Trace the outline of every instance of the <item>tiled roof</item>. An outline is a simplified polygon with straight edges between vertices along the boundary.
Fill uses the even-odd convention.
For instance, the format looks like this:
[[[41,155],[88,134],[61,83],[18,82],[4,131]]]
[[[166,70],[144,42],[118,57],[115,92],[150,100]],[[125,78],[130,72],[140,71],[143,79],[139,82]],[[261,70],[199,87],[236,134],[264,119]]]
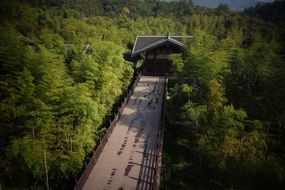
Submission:
[[[154,35],[146,36],[137,36],[132,52],[132,56],[135,56],[148,50],[150,50],[156,47],[158,47],[165,44],[166,43],[171,43],[177,46],[182,47],[184,46],[183,41],[183,39],[188,38],[193,38],[193,36],[172,36],[169,34],[165,35],[157,36]]]

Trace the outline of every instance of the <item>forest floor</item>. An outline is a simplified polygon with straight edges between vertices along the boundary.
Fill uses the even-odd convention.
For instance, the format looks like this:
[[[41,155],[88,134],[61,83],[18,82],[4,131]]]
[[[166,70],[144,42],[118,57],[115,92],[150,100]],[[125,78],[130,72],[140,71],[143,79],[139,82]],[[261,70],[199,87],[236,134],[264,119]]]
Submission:
[[[105,189],[119,190],[136,189],[150,189],[150,187],[153,183],[155,172],[155,154],[157,141],[157,137],[160,121],[164,88],[164,77],[154,77],[142,76],[119,120],[113,131],[89,177],[83,187],[84,190]]]

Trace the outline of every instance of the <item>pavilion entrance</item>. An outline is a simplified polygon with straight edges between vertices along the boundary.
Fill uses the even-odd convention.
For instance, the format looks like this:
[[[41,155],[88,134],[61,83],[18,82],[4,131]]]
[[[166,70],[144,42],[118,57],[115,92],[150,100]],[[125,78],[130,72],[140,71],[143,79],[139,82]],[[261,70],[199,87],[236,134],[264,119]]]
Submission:
[[[132,60],[138,60],[138,57],[144,57],[144,61],[142,65],[142,74],[149,76],[165,76],[166,73],[171,73],[171,61],[169,58],[170,54],[182,52],[180,50],[186,46],[181,41],[186,41],[194,37],[190,36],[172,36],[169,34],[162,36],[137,36],[133,49],[131,53]]]

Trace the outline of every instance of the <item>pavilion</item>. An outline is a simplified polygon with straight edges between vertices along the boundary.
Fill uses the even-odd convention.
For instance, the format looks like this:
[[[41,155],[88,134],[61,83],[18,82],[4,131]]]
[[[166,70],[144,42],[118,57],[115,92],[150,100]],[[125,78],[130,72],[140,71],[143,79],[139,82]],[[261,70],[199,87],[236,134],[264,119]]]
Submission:
[[[166,35],[159,35],[137,36],[131,53],[130,54],[131,59],[137,61],[139,58],[144,57],[142,68],[142,74],[150,76],[163,76],[170,71],[171,62],[169,58],[169,54],[178,53],[186,46],[184,45],[194,37],[192,36],[173,36],[168,34]]]

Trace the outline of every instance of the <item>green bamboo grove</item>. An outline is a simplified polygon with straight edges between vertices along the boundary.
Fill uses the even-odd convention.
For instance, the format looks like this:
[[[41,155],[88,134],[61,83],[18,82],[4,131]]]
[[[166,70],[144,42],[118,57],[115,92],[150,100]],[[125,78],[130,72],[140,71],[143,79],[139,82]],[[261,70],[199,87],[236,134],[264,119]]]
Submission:
[[[156,35],[169,33],[180,35],[193,35],[194,39],[187,46],[181,54],[172,55],[172,69],[175,79],[169,81],[169,89],[166,106],[166,120],[161,189],[285,189],[285,104],[284,17],[284,1],[277,1],[272,4],[262,4],[241,12],[233,12],[225,5],[210,9],[194,6],[191,1],[164,2],[156,1],[78,0],[44,1],[14,0],[0,3],[0,184],[3,189],[47,189],[47,180],[50,189],[73,189],[75,178],[80,175],[87,159],[106,131],[106,123],[112,114],[114,109],[130,85],[136,68],[129,62],[124,60],[123,53],[131,50],[136,35]]]

